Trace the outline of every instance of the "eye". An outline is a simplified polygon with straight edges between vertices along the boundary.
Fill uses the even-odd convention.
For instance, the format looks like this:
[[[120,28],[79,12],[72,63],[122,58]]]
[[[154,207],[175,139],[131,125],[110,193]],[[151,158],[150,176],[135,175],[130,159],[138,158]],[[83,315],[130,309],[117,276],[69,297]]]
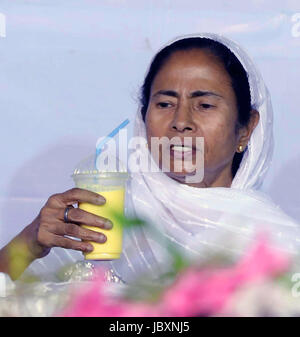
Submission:
[[[202,107],[204,109],[209,109],[215,107],[213,105],[205,103],[201,104],[200,103],[200,107]]]
[[[172,104],[168,102],[158,102],[156,105],[157,107],[162,108],[168,108],[172,107]]]

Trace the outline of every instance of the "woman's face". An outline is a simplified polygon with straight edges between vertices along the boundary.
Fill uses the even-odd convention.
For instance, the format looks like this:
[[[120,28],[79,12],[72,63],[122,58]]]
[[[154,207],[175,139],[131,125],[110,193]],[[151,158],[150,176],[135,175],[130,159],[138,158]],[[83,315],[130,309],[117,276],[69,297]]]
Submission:
[[[178,51],[171,56],[157,74],[152,84],[149,102],[145,120],[148,144],[151,151],[151,137],[166,137],[170,139],[178,136],[183,141],[184,137],[192,137],[194,146],[196,137],[204,137],[204,177],[203,182],[193,185],[197,187],[222,186],[230,186],[232,181],[231,169],[233,157],[239,144],[240,138],[236,127],[238,116],[236,99],[230,78],[220,61],[208,51],[195,49],[187,51]],[[181,173],[175,171],[176,160],[190,160],[192,165],[196,165],[196,154],[197,148],[187,149],[191,151],[183,155],[181,147],[170,148],[170,172],[165,172],[168,176],[180,182],[185,183],[185,177],[192,172],[182,169]],[[162,168],[162,146],[159,152],[159,167]]]

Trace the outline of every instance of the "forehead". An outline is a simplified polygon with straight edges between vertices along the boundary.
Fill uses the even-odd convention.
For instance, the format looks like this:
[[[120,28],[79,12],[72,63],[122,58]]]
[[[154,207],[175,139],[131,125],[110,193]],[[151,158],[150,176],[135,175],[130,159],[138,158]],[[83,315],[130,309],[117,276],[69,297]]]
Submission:
[[[217,89],[223,91],[233,90],[231,84],[231,79],[225,68],[219,59],[208,50],[200,49],[194,49],[186,51],[176,51],[167,59],[157,74],[152,84],[152,89],[157,89],[163,87],[170,90],[172,86],[175,91],[177,85],[178,89],[182,88],[205,89]]]

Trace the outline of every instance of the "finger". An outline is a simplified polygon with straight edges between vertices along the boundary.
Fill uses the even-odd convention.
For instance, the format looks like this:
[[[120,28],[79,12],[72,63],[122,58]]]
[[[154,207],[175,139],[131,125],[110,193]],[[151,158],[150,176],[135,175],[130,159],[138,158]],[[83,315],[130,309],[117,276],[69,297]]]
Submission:
[[[105,198],[101,195],[95,192],[90,191],[83,189],[78,188],[74,188],[65,192],[52,195],[47,201],[47,205],[51,207],[63,207],[69,205],[70,205],[81,202],[85,202],[97,205],[102,205],[106,202]]]
[[[89,251],[90,253],[93,249],[93,247],[90,243],[81,241],[73,240],[73,239],[60,236],[56,235],[53,235],[52,240],[52,246],[55,247],[59,247],[63,248],[76,250],[88,253]]]
[[[86,241],[91,241],[99,243],[103,243],[106,242],[107,238],[103,233],[101,233],[91,230],[82,227],[75,224],[69,223],[65,223],[67,224],[58,224],[55,229],[54,233],[57,235],[61,235],[62,236],[66,235],[80,239]]]
[[[91,213],[80,209],[81,208],[70,208],[68,212],[68,218],[69,222],[72,222],[78,224],[83,224],[85,225],[98,227],[104,229],[111,229],[113,226],[112,222],[108,219]],[[60,220],[64,220],[65,210],[66,209],[61,209],[60,212],[60,217],[59,215]]]

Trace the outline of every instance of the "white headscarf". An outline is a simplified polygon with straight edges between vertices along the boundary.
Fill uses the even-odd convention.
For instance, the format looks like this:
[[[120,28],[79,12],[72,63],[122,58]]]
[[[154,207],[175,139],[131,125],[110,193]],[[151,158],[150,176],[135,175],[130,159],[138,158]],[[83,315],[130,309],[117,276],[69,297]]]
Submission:
[[[221,252],[237,256],[244,251],[254,238],[257,231],[264,228],[270,232],[274,241],[286,250],[296,254],[299,249],[300,235],[297,224],[272,203],[270,199],[257,190],[261,185],[271,161],[273,149],[273,136],[272,132],[273,114],[270,96],[260,74],[246,53],[234,42],[220,35],[205,33],[206,34],[188,35],[171,40],[167,45],[181,39],[193,37],[205,37],[221,43],[230,49],[237,57],[248,74],[250,87],[252,108],[260,112],[260,120],[251,137],[239,168],[233,180],[231,188],[197,188],[182,184],[170,178],[164,172],[152,173],[146,172],[140,167],[137,173],[132,173],[132,178],[127,189],[126,202],[126,211],[128,215],[135,216],[146,219],[153,226],[157,227],[165,238],[172,240],[188,256],[201,259],[214,252]],[[167,253],[149,234],[146,229],[129,230],[125,235],[123,255],[121,259],[111,264],[114,271],[126,281],[143,271],[149,271],[153,277],[157,277],[170,258]],[[135,122],[134,136],[146,137],[145,125],[139,106]],[[150,152],[146,149],[143,155],[155,166]]]

